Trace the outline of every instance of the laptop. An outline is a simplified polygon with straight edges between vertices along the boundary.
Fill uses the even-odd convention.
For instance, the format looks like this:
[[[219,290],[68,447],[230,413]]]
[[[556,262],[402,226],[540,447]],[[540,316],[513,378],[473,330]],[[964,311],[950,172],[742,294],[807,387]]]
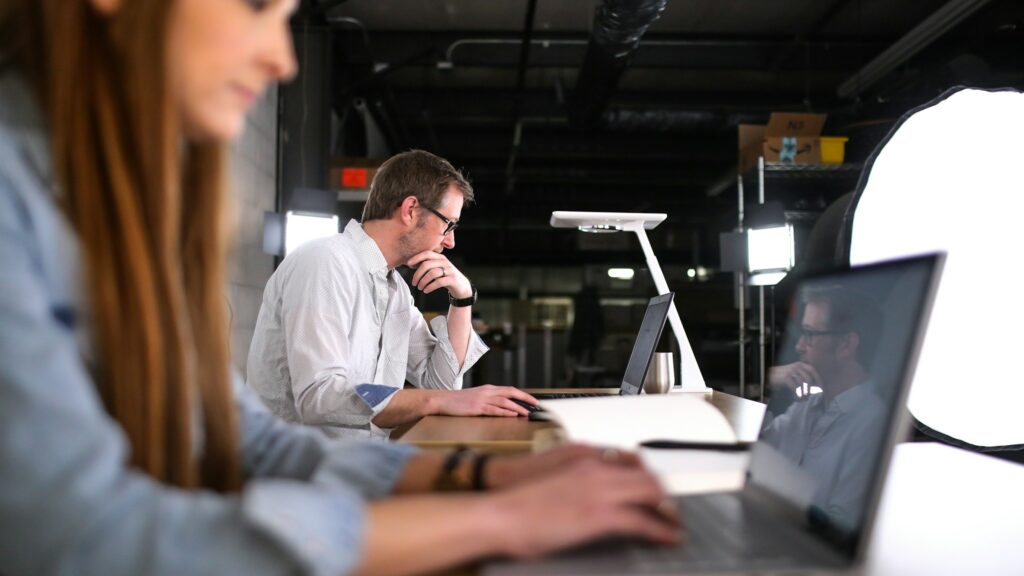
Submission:
[[[620,395],[639,395],[666,322],[667,317],[675,293],[670,292],[650,299],[634,344],[618,393]],[[593,396],[606,396],[614,393],[540,393],[532,393],[538,400],[549,400],[567,398],[577,398]],[[539,414],[533,419],[544,419]]]
[[[486,568],[488,576],[592,574],[635,574],[812,573],[851,570],[863,561],[894,444],[906,437],[909,421],[905,403],[943,261],[943,255],[930,255],[806,277],[797,285],[777,367],[791,367],[795,362],[816,365],[820,382],[781,381],[777,370],[773,389],[791,391],[770,398],[758,440],[753,446],[745,484],[739,491],[676,497],[689,539],[681,546],[667,548],[632,542],[604,542],[537,561],[496,563]]]

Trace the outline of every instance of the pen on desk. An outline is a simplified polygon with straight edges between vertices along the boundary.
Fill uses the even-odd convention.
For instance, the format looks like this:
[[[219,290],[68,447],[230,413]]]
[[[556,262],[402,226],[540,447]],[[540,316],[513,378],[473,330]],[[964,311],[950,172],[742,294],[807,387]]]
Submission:
[[[750,447],[750,443],[738,443],[730,444],[680,441],[672,440],[651,440],[640,443],[640,446],[645,448],[660,449],[679,449],[702,450],[729,451],[747,451]]]

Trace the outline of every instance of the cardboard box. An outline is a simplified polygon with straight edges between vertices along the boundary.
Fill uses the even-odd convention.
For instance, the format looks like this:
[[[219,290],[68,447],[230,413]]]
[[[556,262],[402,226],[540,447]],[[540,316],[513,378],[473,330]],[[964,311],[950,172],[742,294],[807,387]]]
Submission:
[[[821,144],[819,139],[827,114],[783,113],[771,113],[767,126],[746,124],[739,125],[739,168],[741,172],[756,168],[758,155],[763,155],[766,162],[821,163]]]

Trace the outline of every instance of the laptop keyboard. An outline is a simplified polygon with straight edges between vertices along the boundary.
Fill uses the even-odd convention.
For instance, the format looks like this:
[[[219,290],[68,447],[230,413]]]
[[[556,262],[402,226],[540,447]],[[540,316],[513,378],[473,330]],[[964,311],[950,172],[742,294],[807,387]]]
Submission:
[[[599,393],[540,393],[532,395],[540,400],[560,399],[577,398],[600,397],[610,396],[615,394]]]
[[[629,551],[631,564],[637,573],[654,572],[743,570],[754,572],[791,568],[798,564],[788,546],[779,542],[778,525],[743,505],[739,498],[711,496],[685,499],[683,513],[688,529],[688,543],[677,548],[637,547]]]

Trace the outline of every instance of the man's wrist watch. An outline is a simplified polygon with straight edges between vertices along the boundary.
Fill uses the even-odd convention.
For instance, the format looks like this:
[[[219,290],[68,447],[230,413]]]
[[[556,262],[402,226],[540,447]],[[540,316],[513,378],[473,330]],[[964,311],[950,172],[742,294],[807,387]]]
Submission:
[[[449,291],[449,305],[456,307],[466,307],[474,305],[477,301],[478,294],[476,287],[471,284],[472,292],[471,296],[464,298],[454,298]]]

